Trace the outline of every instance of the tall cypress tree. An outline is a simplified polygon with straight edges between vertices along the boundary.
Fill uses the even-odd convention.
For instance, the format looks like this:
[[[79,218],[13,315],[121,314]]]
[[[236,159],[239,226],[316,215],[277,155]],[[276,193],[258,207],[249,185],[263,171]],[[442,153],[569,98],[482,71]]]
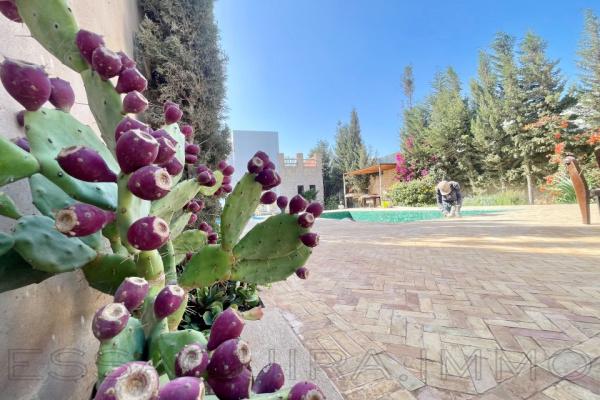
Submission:
[[[144,93],[152,105],[143,116],[150,123],[159,125],[163,122],[162,105],[167,99],[179,103],[184,114],[183,120],[194,127],[196,143],[201,143],[202,151],[199,158],[201,162],[215,164],[220,160],[226,158],[230,150],[229,131],[224,121],[226,108],[225,99],[226,94],[225,81],[226,58],[220,49],[218,28],[214,19],[213,0],[139,0],[143,18],[136,36],[136,58],[138,65],[148,80],[148,90]]]
[[[584,29],[578,52],[579,57],[578,64],[581,71],[581,104],[586,111],[583,115],[585,121],[591,128],[600,125],[600,22],[597,15],[590,10],[586,10]]]
[[[336,132],[335,161],[336,165],[342,173],[346,173],[358,169],[367,167],[373,161],[362,139],[360,124],[357,111],[354,108],[351,113],[349,124],[338,123],[337,134]],[[348,179],[352,186],[361,191],[366,192],[368,188],[370,177],[369,175],[350,176]]]
[[[412,65],[405,66],[402,78],[402,82],[403,92],[406,98],[407,102],[407,108],[409,109],[413,107],[413,100],[415,85]]]

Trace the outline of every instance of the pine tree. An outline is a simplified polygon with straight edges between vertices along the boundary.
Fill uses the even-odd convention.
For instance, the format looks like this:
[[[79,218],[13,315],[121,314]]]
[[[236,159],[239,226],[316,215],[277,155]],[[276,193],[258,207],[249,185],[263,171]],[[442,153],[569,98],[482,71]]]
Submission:
[[[483,179],[491,183],[497,181],[503,189],[506,183],[506,173],[511,167],[511,158],[509,153],[512,149],[511,137],[503,130],[503,121],[502,104],[498,89],[499,79],[493,67],[490,55],[485,52],[480,52],[479,58],[478,75],[477,79],[471,81],[471,88],[473,115],[471,126],[474,138],[474,145],[476,150],[481,156]]]
[[[588,127],[595,127],[600,125],[600,21],[596,15],[590,10],[585,11],[585,21],[584,30],[578,52],[579,57],[578,64],[581,71],[581,105],[586,111],[583,115]]]
[[[334,163],[334,156],[329,143],[325,140],[319,140],[315,146],[311,150],[308,156],[312,157],[318,154],[321,158],[323,171],[324,195],[325,203],[328,208],[337,208],[337,206],[342,200],[342,175],[340,171]]]
[[[362,140],[360,125],[357,111],[354,108],[351,113],[349,124],[338,123],[336,138],[335,155],[335,159],[336,165],[343,174],[351,171],[369,166],[373,161],[365,145]],[[352,186],[362,192],[367,192],[370,178],[369,174],[349,177],[348,180]]]
[[[433,152],[437,155],[436,168],[442,177],[455,180],[467,180],[471,187],[475,187],[478,174],[476,154],[473,150],[473,139],[470,127],[470,115],[466,99],[462,98],[460,82],[456,73],[452,68],[448,68],[445,73],[438,73],[433,81],[434,92],[430,98],[431,112],[427,130],[429,139]]]
[[[403,92],[406,98],[407,102],[407,108],[410,109],[413,107],[413,99],[415,87],[413,72],[413,68],[412,65],[407,65],[404,69],[402,80]]]

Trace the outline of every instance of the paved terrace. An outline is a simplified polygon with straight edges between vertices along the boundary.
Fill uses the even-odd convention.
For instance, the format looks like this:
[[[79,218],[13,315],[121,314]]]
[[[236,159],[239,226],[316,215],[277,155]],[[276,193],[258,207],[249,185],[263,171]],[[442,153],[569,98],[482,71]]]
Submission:
[[[311,275],[307,282],[291,278],[263,292],[267,305],[279,308],[302,342],[334,382],[345,399],[523,399],[546,400],[600,399],[600,222],[595,208],[591,227],[581,225],[576,205],[509,208],[497,215],[391,225],[320,219],[316,228],[322,238],[309,263]]]

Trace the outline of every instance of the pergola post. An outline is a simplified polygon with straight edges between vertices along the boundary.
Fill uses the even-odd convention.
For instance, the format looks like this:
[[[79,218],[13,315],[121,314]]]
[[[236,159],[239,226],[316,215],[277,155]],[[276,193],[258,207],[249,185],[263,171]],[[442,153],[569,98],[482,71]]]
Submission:
[[[381,165],[379,162],[378,167],[379,185],[379,192],[380,204],[380,208],[382,205],[382,176]],[[375,200],[374,203],[376,203]]]

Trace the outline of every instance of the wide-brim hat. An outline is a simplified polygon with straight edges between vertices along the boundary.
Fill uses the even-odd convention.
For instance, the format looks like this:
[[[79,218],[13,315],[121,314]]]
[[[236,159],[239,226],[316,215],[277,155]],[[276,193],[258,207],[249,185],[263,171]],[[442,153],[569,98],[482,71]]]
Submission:
[[[437,188],[440,192],[443,195],[447,195],[451,193],[452,189],[449,182],[444,180],[440,182],[439,182],[437,186]]]

